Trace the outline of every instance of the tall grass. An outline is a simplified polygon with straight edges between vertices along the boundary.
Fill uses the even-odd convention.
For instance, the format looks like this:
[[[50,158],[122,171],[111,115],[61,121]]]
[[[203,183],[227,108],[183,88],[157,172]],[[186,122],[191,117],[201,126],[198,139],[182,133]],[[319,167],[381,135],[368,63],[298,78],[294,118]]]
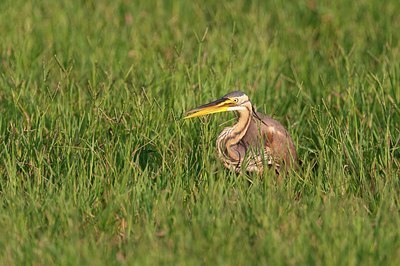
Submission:
[[[5,0],[0,3],[0,204],[0,264],[140,264],[206,264],[398,265],[400,261],[400,131],[400,22],[398,1],[252,1],[238,0],[221,3],[210,1],[18,1]],[[267,171],[263,177],[239,175],[224,170],[215,153],[215,139],[223,127],[234,122],[232,114],[221,114],[190,121],[181,120],[182,112],[234,90],[240,90],[248,94],[257,109],[280,120],[290,131],[302,162],[302,169],[277,182],[275,175]]]

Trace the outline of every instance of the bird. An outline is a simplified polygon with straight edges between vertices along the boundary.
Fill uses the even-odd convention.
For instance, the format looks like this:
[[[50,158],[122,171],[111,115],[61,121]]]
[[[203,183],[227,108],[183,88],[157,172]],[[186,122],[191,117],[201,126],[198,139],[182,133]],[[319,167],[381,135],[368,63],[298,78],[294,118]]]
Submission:
[[[215,113],[233,111],[238,114],[237,123],[229,127],[224,128],[217,138],[216,145],[218,156],[226,168],[239,173],[243,171],[250,173],[254,173],[259,174],[263,173],[265,168],[274,169],[278,176],[285,168],[285,172],[291,169],[297,168],[297,154],[295,146],[291,137],[288,132],[282,124],[276,120],[266,115],[256,111],[249,98],[246,94],[240,91],[235,91],[225,95],[221,98],[210,103],[199,106],[186,112],[184,118],[187,119]]]

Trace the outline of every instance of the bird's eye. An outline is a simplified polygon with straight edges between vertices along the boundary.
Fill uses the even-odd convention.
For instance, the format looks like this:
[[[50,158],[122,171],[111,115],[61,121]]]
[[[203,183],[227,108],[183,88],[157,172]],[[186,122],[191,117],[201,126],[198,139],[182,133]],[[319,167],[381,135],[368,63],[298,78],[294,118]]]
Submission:
[[[237,103],[238,103],[238,99],[236,98],[234,98],[234,102]]]

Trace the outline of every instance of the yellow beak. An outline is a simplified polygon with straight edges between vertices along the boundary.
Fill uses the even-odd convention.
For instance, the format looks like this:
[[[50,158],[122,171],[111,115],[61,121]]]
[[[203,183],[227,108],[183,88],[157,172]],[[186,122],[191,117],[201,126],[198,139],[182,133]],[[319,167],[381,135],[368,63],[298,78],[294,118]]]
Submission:
[[[228,108],[234,106],[235,102],[230,99],[226,98],[222,98],[215,101],[198,107],[191,110],[187,112],[186,113],[184,118],[186,119],[205,115],[215,113],[228,111]]]

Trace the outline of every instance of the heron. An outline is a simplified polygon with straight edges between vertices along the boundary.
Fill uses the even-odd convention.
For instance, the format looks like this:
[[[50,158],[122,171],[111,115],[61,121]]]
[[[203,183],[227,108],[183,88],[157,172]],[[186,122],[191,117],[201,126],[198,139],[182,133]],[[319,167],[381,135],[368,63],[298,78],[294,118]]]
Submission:
[[[239,115],[236,124],[229,127],[224,128],[217,138],[216,145],[218,156],[222,161],[225,167],[236,172],[240,172],[244,170],[248,172],[262,173],[266,167],[274,169],[279,174],[283,168],[288,170],[297,166],[297,153],[292,139],[288,132],[282,124],[276,120],[266,115],[256,111],[249,98],[245,93],[238,91],[234,91],[217,100],[200,106],[186,112],[184,119],[192,118],[214,113],[234,111]]]

